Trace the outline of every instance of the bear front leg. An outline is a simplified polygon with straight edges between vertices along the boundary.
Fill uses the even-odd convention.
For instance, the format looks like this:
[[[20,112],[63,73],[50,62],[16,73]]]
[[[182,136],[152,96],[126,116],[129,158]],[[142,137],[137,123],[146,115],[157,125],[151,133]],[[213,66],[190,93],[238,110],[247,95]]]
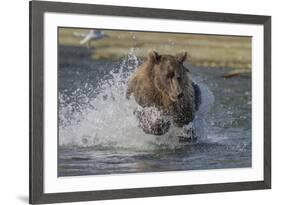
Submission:
[[[171,123],[169,120],[165,119],[163,115],[159,113],[161,112],[154,109],[145,109],[145,108],[141,110],[136,110],[135,109],[134,114],[138,120],[139,124],[139,128],[140,126],[146,134],[158,135],[162,135],[168,132],[168,131],[170,127]]]

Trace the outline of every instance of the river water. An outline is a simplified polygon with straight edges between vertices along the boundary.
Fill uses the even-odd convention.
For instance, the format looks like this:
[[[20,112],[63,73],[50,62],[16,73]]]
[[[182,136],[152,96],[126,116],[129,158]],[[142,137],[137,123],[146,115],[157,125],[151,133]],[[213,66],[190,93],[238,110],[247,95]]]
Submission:
[[[126,84],[128,78],[140,62],[134,55],[134,50],[126,57],[118,61],[90,60],[91,51],[85,48],[65,47],[59,47],[58,89],[59,93],[58,106],[59,119],[58,176],[74,176],[104,174],[115,174],[141,172],[149,172],[214,169],[251,167],[251,74],[226,79],[221,76],[231,69],[223,68],[198,68],[187,65],[191,71],[194,80],[200,86],[202,93],[202,103],[193,123],[198,139],[197,143],[192,144],[179,142],[175,136],[173,126],[168,133],[162,136],[147,135],[139,128],[133,112],[138,106],[133,99],[125,100]]]

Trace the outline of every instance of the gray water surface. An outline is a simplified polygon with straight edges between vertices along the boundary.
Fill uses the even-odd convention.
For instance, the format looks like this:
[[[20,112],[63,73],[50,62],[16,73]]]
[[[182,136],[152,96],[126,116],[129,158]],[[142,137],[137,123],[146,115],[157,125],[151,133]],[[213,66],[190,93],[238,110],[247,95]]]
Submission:
[[[102,138],[89,138],[81,139],[81,143],[76,143],[75,134],[80,127],[87,127],[79,123],[83,120],[77,120],[77,116],[83,114],[81,110],[87,107],[87,111],[98,109],[92,101],[99,94],[94,88],[98,86],[100,79],[108,79],[111,71],[117,71],[121,67],[126,70],[134,69],[134,65],[131,65],[130,58],[126,61],[125,66],[122,61],[90,60],[91,50],[72,47],[60,47],[59,56],[58,86],[60,95],[59,102],[59,109],[64,110],[67,106],[68,110],[59,113],[60,144],[58,148],[58,176],[71,176],[105,174],[114,174],[138,172],[153,172],[166,171],[234,168],[251,167],[251,75],[241,76],[226,79],[221,77],[231,69],[223,68],[216,69],[189,67],[193,77],[200,86],[207,88],[209,93],[202,92],[202,95],[212,95],[211,99],[206,96],[204,106],[209,109],[200,119],[196,126],[201,134],[197,143],[193,144],[183,144],[172,148],[161,144],[157,144],[157,139],[141,146],[126,146],[126,140],[120,145],[109,140],[104,142]],[[126,124],[126,119],[112,119],[116,122]],[[108,129],[112,126],[109,122]],[[122,141],[124,136],[119,136]],[[69,124],[75,124],[75,128]],[[75,140],[69,140],[70,136]],[[95,128],[93,127],[93,131],[95,135]],[[105,95],[105,100],[109,97]],[[88,140],[92,140],[90,145]],[[72,127],[74,131],[68,128]]]

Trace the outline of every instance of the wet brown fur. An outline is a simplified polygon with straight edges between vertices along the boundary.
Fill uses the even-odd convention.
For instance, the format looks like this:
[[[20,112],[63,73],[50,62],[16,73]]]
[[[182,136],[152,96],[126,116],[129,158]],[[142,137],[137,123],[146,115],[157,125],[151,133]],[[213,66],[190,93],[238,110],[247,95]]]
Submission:
[[[174,56],[170,55],[160,55],[155,52],[150,52],[146,61],[138,67],[136,71],[131,77],[128,82],[127,97],[133,95],[137,103],[143,107],[149,107],[154,106],[158,108],[166,114],[172,116],[175,124],[181,126],[188,123],[193,120],[195,111],[194,96],[194,91],[190,74],[183,65],[186,58],[187,53],[181,53]],[[176,96],[182,96],[179,98]]]

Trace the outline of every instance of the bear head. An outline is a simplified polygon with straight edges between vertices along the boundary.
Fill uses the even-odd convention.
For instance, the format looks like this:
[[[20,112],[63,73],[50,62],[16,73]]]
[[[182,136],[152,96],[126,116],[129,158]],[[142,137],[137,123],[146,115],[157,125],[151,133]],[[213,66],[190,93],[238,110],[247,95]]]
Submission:
[[[188,70],[184,67],[183,63],[187,57],[187,53],[183,52],[175,55],[176,56],[168,55],[159,55],[157,52],[153,51],[148,54],[148,61],[152,70],[152,75],[154,84],[157,90],[163,94],[161,95],[167,96],[172,102],[176,102],[183,97],[184,93],[184,86],[186,82],[187,84],[188,79],[186,73]]]

